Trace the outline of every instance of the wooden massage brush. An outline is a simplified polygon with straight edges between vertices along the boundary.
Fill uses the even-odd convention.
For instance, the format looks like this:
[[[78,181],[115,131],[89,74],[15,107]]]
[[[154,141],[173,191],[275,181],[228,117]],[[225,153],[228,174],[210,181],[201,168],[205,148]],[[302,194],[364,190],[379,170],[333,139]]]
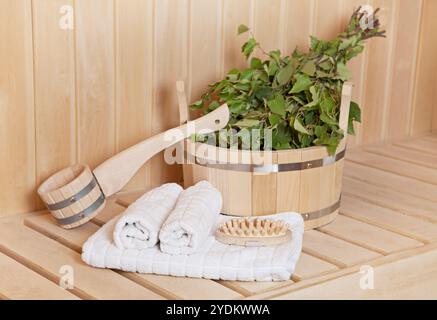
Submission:
[[[290,240],[291,238],[291,232],[284,221],[280,220],[274,220],[255,218],[239,218],[235,219],[232,219],[225,222],[218,227],[215,234],[216,239],[221,242],[227,244],[245,246],[265,246],[281,244]]]
[[[119,153],[102,163],[92,171],[87,165],[79,164],[74,165],[57,172],[40,185],[37,192],[60,226],[67,229],[75,228],[85,223],[97,215],[105,206],[106,198],[121,190],[142,166],[148,160],[161,151],[187,138],[196,132],[205,134],[217,131],[225,127],[229,120],[229,107],[225,104],[209,114],[147,139]]]

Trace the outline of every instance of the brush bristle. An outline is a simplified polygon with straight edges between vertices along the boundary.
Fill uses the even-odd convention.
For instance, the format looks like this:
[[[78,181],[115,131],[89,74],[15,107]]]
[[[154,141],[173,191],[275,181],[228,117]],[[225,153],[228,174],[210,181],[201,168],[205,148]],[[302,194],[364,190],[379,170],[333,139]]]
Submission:
[[[221,232],[229,236],[246,237],[272,237],[284,235],[287,231],[288,228],[285,222],[281,220],[275,221],[272,220],[255,218],[256,219],[244,218],[236,219],[229,220],[222,224],[219,228]]]

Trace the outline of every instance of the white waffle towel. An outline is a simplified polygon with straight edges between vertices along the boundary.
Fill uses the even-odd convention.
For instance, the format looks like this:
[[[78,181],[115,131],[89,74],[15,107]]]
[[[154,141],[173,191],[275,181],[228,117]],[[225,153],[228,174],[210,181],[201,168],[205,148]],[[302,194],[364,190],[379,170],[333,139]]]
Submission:
[[[121,249],[141,249],[153,247],[157,244],[159,231],[168,216],[173,209],[179,196],[182,191],[182,187],[174,183],[165,184],[146,193],[129,206],[123,213],[115,225],[113,235],[114,242],[117,247]]]
[[[275,281],[288,280],[293,273],[301,252],[304,229],[304,222],[299,213],[284,213],[265,217],[269,219],[286,221],[292,233],[292,239],[284,244],[265,247],[249,247],[226,245],[215,240],[213,233],[217,226],[232,217],[220,216],[215,226],[196,253],[189,255],[172,255],[164,253],[160,250],[159,245],[145,249],[120,249],[115,246],[112,235],[116,222],[120,217],[116,217],[105,225],[86,241],[83,247],[82,259],[89,265],[100,268],[108,268],[141,273],[213,279],[245,281]]]
[[[222,206],[222,197],[220,192],[207,181],[202,181],[185,190],[181,193],[173,211],[172,211],[163,225],[159,234],[160,246],[162,252],[170,254],[190,254],[196,252],[200,246],[204,243],[218,219]]]

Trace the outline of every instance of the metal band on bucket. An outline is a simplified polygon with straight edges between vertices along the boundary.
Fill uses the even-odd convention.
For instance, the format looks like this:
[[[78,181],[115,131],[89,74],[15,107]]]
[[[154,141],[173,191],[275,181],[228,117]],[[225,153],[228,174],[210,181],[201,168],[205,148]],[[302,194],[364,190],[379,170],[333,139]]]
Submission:
[[[323,217],[332,213],[340,208],[341,199],[341,195],[340,198],[337,202],[330,206],[316,211],[305,213],[302,214],[302,219],[303,217],[304,221],[309,221]]]
[[[333,156],[330,156],[320,159],[302,162],[282,164],[259,165],[249,164],[237,164],[218,162],[211,162],[201,163],[197,158],[195,159],[196,165],[203,166],[210,168],[217,169],[233,171],[245,172],[266,173],[273,173],[295,171],[299,171],[317,168],[331,165],[345,157],[346,149]]]
[[[93,177],[93,178],[87,186],[86,186],[80,191],[76,194],[62,201],[52,204],[47,204],[46,202],[46,207],[51,211],[53,211],[60,210],[69,206],[78,201],[90,193],[95,187],[98,183],[94,176]]]
[[[104,203],[105,199],[105,196],[102,192],[101,194],[97,200],[87,208],[80,212],[72,216],[64,218],[58,219],[57,220],[58,224],[62,226],[63,225],[67,225],[72,224],[85,218],[91,215]]]

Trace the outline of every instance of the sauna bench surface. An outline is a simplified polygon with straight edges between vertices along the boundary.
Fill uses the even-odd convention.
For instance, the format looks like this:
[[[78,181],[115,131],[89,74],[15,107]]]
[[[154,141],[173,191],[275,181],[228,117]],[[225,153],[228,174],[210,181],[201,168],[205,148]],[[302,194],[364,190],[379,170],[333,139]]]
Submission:
[[[331,224],[305,233],[302,254],[293,277],[287,282],[260,283],[206,280],[130,273],[110,270],[96,269],[86,265],[80,258],[82,243],[103,224],[122,211],[145,191],[120,194],[110,199],[104,211],[86,225],[73,230],[65,230],[55,225],[49,213],[44,211],[0,218],[0,298],[7,299],[325,299],[407,298],[418,299],[437,299],[437,136],[425,136],[419,138],[383,145],[355,149],[348,152],[344,170],[342,203],[339,217]],[[59,286],[60,281],[66,278],[70,267],[74,268],[74,287],[66,290]],[[360,283],[368,284],[373,276],[373,288],[361,288]]]

